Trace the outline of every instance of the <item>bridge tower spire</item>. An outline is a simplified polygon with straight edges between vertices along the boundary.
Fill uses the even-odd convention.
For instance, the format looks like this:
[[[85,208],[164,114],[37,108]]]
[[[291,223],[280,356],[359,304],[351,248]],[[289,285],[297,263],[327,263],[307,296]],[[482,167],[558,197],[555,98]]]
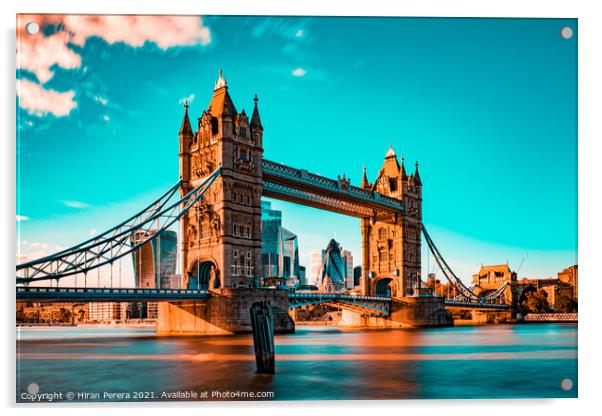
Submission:
[[[414,181],[415,185],[421,187],[422,185],[418,169],[418,162],[415,163]]]
[[[413,295],[420,279],[421,261],[420,257],[421,249],[421,184],[417,185],[415,174],[408,177],[405,169],[403,156],[401,165],[398,161],[396,153],[390,145],[386,153],[383,164],[371,189],[382,195],[402,200],[404,204],[404,211],[395,216],[376,216],[361,220],[363,258],[362,275],[362,292],[366,295],[384,295],[388,293],[395,297],[403,297]]]
[[[262,128],[255,98],[255,109],[250,123],[245,111],[238,112],[229,94],[226,79],[220,69],[209,105],[198,120],[198,133],[191,139],[190,152],[190,183],[194,186],[221,165],[221,173],[194,209],[190,209],[183,220],[182,271],[184,288],[205,288],[217,292],[239,288],[255,287],[261,275],[261,240],[262,148]],[[188,140],[182,135],[181,142]]]
[[[369,189],[370,185],[370,184],[367,178],[366,165],[367,164],[364,164],[363,169],[363,174],[361,182],[361,187],[364,189]]]
[[[254,102],[254,109],[251,120],[251,129],[255,132],[261,134],[262,131],[263,133],[263,126],[262,126],[259,114],[258,105],[258,97],[256,93],[253,100]]]
[[[190,182],[190,150],[194,136],[188,114],[189,106],[188,101],[184,101],[184,115],[179,132],[179,137],[180,147],[179,151],[180,165],[180,178],[183,183],[182,191],[186,193],[191,190],[189,180]]]

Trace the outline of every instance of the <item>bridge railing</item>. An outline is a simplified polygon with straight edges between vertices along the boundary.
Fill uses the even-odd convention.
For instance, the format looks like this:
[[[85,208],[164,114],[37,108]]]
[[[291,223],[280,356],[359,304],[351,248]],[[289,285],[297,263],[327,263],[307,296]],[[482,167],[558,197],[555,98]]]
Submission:
[[[500,309],[507,310],[511,307],[508,305],[503,303],[489,302],[460,301],[452,300],[445,300],[445,305],[452,307],[454,306],[478,309],[478,308],[495,309]]]
[[[539,321],[559,321],[574,322],[578,321],[578,313],[542,313],[536,314],[530,313],[524,316],[523,320],[536,322]]]
[[[289,299],[321,299],[328,300],[332,299],[343,300],[368,301],[381,302],[390,302],[392,298],[384,297],[360,296],[347,295],[341,294],[332,293],[334,294],[324,293],[289,293]]]
[[[159,289],[141,288],[98,288],[94,287],[88,288],[62,287],[46,287],[24,286],[18,286],[16,289],[17,293],[71,293],[94,294],[100,293],[111,294],[121,294],[125,293],[130,294],[177,294],[209,294],[208,290],[178,289],[173,289],[163,288]]]

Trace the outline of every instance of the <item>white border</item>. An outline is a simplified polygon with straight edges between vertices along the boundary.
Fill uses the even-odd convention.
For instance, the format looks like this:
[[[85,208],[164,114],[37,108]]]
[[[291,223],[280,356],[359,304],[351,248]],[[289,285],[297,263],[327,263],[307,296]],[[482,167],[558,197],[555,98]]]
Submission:
[[[401,1],[372,0],[365,2],[342,0],[269,1],[265,0],[215,0],[211,2],[199,0],[138,0],[129,2],[121,0],[86,1],[78,0],[21,0],[17,5],[2,3],[3,38],[2,47],[2,125],[6,127],[2,148],[1,189],[5,201],[0,205],[4,222],[1,250],[4,287],[2,291],[5,297],[2,310],[5,316],[2,322],[4,341],[2,347],[6,361],[1,379],[4,406],[14,406],[14,290],[11,284],[15,255],[14,195],[15,185],[15,126],[14,37],[15,13],[20,12],[130,14],[239,14],[338,15],[359,16],[363,15],[489,17],[579,17],[579,252],[580,284],[579,391],[580,399],[548,400],[403,401],[319,402],[236,403],[212,404],[155,403],[144,405],[88,405],[86,409],[58,406],[53,408],[21,407],[22,412],[35,414],[103,414],[110,408],[124,407],[129,413],[142,406],[145,413],[160,414],[167,412],[198,412],[254,415],[273,414],[341,413],[362,415],[373,411],[456,415],[506,415],[510,413],[535,412],[549,414],[592,414],[601,395],[598,391],[601,357],[598,313],[602,312],[594,306],[594,296],[602,293],[597,287],[595,278],[602,280],[602,274],[597,272],[596,261],[599,251],[601,201],[600,194],[601,163],[599,159],[602,138],[600,101],[602,66],[600,58],[602,23],[594,1],[538,1],[516,0],[494,1],[463,0]],[[564,197],[560,188],[557,197]]]

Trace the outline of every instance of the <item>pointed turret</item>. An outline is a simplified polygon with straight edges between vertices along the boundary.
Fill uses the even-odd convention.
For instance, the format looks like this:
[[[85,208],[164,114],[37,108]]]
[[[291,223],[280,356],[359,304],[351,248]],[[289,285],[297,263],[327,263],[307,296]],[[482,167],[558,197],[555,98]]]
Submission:
[[[238,114],[231,98],[229,95],[226,81],[222,74],[222,70],[220,68],[218,79],[215,84],[214,92],[211,100],[209,104],[208,111],[212,116],[220,118],[221,117],[231,117],[233,118]]]
[[[405,158],[402,155],[401,160],[401,177],[402,181],[407,179],[407,174],[405,170],[404,163]]]
[[[388,178],[393,178],[398,177],[400,171],[400,167],[399,163],[397,159],[396,153],[390,144],[387,152],[385,158],[385,160],[381,169]]]
[[[180,179],[183,181],[181,191],[183,195],[190,191],[188,187],[190,183],[189,182],[191,178],[191,156],[190,149],[194,136],[188,114],[188,101],[184,101],[184,105],[185,111],[183,120],[179,132],[179,161]]]
[[[185,111],[184,116],[179,133],[182,136],[192,136],[193,134],[191,124],[189,119],[188,110],[189,106],[188,101],[185,101],[184,104]]]
[[[414,182],[416,186],[422,186],[422,184],[419,173],[418,168],[418,162],[416,162],[415,165]]]
[[[227,83],[225,78],[223,76],[222,70],[223,69],[219,68],[218,73],[218,80],[216,81],[214,91],[220,89],[218,88],[227,87]]]
[[[260,118],[258,108],[258,99],[257,94],[255,94],[254,99],[254,109],[251,120],[250,126],[257,129],[264,130],[263,129]]]
[[[370,184],[367,178],[366,166],[364,163],[363,172],[363,176],[361,182],[361,188],[365,189],[369,189],[370,188]]]

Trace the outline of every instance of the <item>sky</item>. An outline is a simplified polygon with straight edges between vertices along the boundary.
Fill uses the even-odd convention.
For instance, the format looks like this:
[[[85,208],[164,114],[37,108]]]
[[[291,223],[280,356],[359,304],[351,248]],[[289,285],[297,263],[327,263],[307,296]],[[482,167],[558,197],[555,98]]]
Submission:
[[[467,282],[482,264],[508,263],[523,277],[548,277],[577,262],[577,21],[573,19],[503,19],[267,17],[57,16],[21,16],[17,30],[17,262],[29,260],[77,243],[112,226],[153,201],[178,180],[178,132],[183,114],[182,101],[189,100],[192,120],[200,116],[209,103],[219,67],[223,69],[236,110],[252,112],[254,94],[258,94],[264,134],[264,158],[332,177],[345,173],[358,186],[365,163],[369,180],[374,181],[390,144],[410,169],[418,160],[423,187],[423,223],[454,272]],[[324,248],[332,236],[354,253],[356,264],[361,264],[359,220],[275,200],[272,207],[283,211],[283,224],[298,235],[301,263],[309,268],[309,251]],[[423,273],[437,271],[423,241]],[[41,30],[32,36],[23,29],[28,22],[38,22]]]

